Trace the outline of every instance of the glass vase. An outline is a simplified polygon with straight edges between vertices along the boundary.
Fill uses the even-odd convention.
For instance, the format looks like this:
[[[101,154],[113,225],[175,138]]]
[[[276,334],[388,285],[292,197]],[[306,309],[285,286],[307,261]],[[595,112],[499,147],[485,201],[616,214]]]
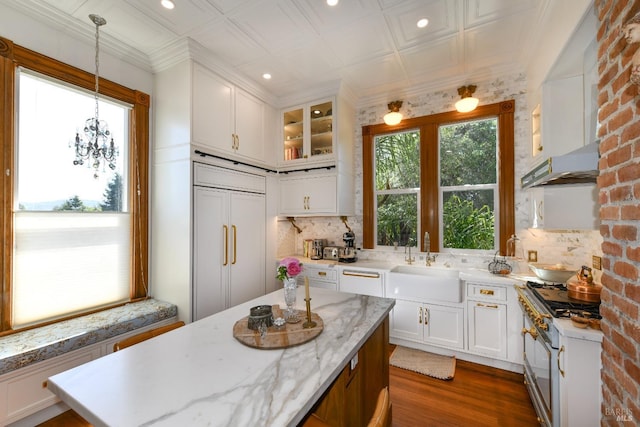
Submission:
[[[287,323],[296,323],[300,321],[297,310],[295,309],[297,289],[297,280],[294,278],[288,278],[283,280],[284,289],[285,301],[287,307],[284,313],[284,318]]]

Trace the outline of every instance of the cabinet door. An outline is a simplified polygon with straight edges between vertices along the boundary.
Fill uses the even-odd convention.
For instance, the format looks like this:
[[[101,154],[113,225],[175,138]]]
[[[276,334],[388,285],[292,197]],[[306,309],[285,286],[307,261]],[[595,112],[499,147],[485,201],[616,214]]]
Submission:
[[[316,160],[323,156],[333,155],[333,102],[329,100],[311,105],[309,110],[310,122],[309,154],[311,159]]]
[[[421,303],[401,300],[396,300],[396,304],[390,314],[390,326],[391,330],[390,334],[394,337],[417,341],[421,341],[423,337],[424,308]]]
[[[231,209],[230,214],[230,249],[229,306],[231,307],[265,294],[266,281],[265,276],[265,196],[261,194],[230,192]]]
[[[473,352],[494,357],[506,358],[507,354],[507,307],[503,304],[497,304],[470,300],[467,302],[468,324],[468,349]]]
[[[236,146],[238,154],[259,161],[264,161],[265,154],[264,125],[265,107],[263,102],[240,89],[235,88],[235,132],[237,136]]]
[[[226,309],[228,275],[227,271],[231,261],[229,251],[229,245],[231,234],[228,224],[228,191],[198,187],[194,187],[194,220],[193,287],[193,317],[194,321]]]
[[[335,214],[337,211],[337,177],[334,173],[330,175],[321,176],[294,178],[284,178],[280,180],[280,199],[279,210],[281,215],[304,215],[327,214]]]
[[[234,130],[234,123],[233,86],[201,66],[194,64],[193,72],[192,123],[192,138],[194,142],[213,149],[229,152],[233,152],[235,147]]]
[[[455,348],[463,348],[464,344],[463,335],[464,325],[463,327],[464,309],[460,307],[455,307],[427,304],[425,304],[423,309],[424,335],[424,341],[430,343]]]

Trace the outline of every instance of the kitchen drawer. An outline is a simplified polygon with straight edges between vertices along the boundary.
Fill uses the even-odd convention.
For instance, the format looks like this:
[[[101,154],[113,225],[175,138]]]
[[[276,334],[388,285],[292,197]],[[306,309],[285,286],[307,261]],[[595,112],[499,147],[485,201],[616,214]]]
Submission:
[[[302,275],[303,277],[306,276],[311,280],[327,281],[330,282],[337,283],[337,273],[335,268],[313,268],[305,265]]]
[[[479,283],[467,282],[466,286],[467,292],[467,298],[476,300],[495,301],[507,301],[507,290],[505,287],[497,286],[493,286]]]

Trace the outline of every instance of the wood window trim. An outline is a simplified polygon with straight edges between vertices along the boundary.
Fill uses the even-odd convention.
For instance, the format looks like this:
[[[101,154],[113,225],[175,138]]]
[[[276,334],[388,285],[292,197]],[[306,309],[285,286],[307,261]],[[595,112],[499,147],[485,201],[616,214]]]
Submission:
[[[15,130],[16,80],[16,68],[22,67],[90,91],[95,91],[95,75],[15,44],[10,40],[0,37],[0,92],[2,96],[0,103],[0,161],[2,165],[2,183],[0,187],[0,219],[3,241],[0,251],[2,262],[2,275],[0,307],[0,336],[15,332],[11,328],[11,289],[13,234],[13,215],[12,210],[14,194],[13,176],[15,152],[14,147]],[[131,217],[131,264],[130,301],[146,298],[148,285],[148,227],[149,183],[149,119],[150,95],[128,88],[100,77],[99,91],[102,95],[131,104],[129,135],[131,154],[129,158],[130,177],[129,182],[129,202]],[[42,323],[33,327],[42,326],[47,323]]]
[[[374,137],[378,135],[420,128],[420,147],[426,147],[427,141],[437,141],[438,126],[442,124],[488,117],[498,117],[499,145],[500,156],[498,160],[499,176],[498,184],[499,210],[498,224],[500,237],[499,248],[501,254],[506,254],[506,241],[515,231],[515,186],[514,153],[515,132],[514,122],[515,100],[508,100],[502,102],[481,106],[468,113],[461,113],[454,111],[407,119],[394,126],[383,124],[362,126],[363,186],[363,249],[375,249],[376,237],[374,233],[375,226],[374,203]],[[437,182],[437,170],[438,160],[436,156],[430,156],[428,150],[420,149],[420,161],[426,168],[421,167],[421,175],[420,179],[422,192],[420,202],[421,221],[424,231],[429,231],[431,238],[431,251],[437,251],[440,245],[440,238],[437,223],[439,209],[438,202],[438,192],[434,186],[429,186],[428,182]],[[427,250],[421,247],[422,252]]]

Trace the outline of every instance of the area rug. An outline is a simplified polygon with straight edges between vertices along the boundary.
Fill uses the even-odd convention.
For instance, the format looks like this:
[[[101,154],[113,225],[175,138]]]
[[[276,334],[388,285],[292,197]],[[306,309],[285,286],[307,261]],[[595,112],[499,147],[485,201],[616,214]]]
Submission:
[[[453,379],[455,372],[456,360],[455,356],[444,356],[422,351],[401,346],[397,346],[390,357],[390,365],[422,374],[443,380],[449,380]]]

